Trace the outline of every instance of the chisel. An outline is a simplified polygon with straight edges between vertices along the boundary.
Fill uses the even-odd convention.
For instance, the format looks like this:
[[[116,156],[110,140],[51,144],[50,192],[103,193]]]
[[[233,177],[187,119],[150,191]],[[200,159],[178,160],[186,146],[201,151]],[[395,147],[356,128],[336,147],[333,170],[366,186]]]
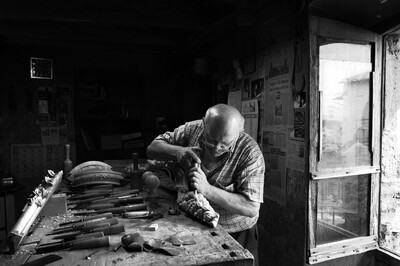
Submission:
[[[44,253],[51,252],[59,250],[67,249],[74,250],[85,249],[96,248],[100,247],[109,246],[109,236],[105,236],[97,238],[92,238],[72,241],[68,243],[57,243],[53,245],[48,245],[41,247],[37,247],[36,249],[36,253]]]
[[[63,229],[58,230],[54,230],[50,233],[46,234],[47,235],[52,235],[61,234],[74,231],[78,231],[87,232],[91,230],[91,229],[98,228],[102,227],[107,226],[113,225],[118,223],[118,221],[116,217],[113,217],[113,218],[102,221],[97,222],[93,223],[86,224],[78,227],[70,227]]]
[[[101,223],[109,223],[113,225],[114,224],[118,223],[118,222],[117,218],[113,217],[108,219],[104,217],[102,217],[97,219],[96,219],[74,224],[73,225],[61,227],[55,229],[54,228],[52,232],[67,232],[72,231],[79,230],[84,227],[86,227],[91,225],[95,225]]]
[[[84,236],[91,233],[101,232],[105,235],[113,235],[118,234],[125,231],[124,225],[120,224],[116,224],[118,225],[100,227],[100,228],[91,229],[90,231],[86,232],[76,231],[72,232],[62,235],[54,236],[53,239],[64,239],[64,241],[71,240],[78,237],[79,236]]]
[[[143,203],[143,197],[131,197],[133,198],[121,199],[111,199],[108,201],[96,203],[88,204],[83,204],[81,205],[79,204],[74,208],[71,209],[91,209],[98,210],[108,208],[124,206],[127,206],[128,204]]]
[[[125,212],[130,211],[146,210],[147,208],[147,204],[143,203],[141,204],[132,205],[117,207],[104,209],[102,210],[98,210],[97,212],[99,213],[110,212],[114,214],[121,214]]]
[[[109,196],[111,192],[109,191],[105,191],[107,192],[97,192],[85,194],[77,195],[72,195],[67,199],[72,200],[82,200],[97,197],[103,196],[104,197]]]
[[[73,237],[61,239],[60,241],[47,243],[41,244],[36,247],[42,247],[49,246],[57,244],[67,244],[91,238],[97,238],[105,236],[103,232],[95,232],[93,233],[84,234],[80,235],[77,235]]]
[[[77,220],[61,223],[58,225],[61,226],[59,227],[68,225],[82,222],[86,221],[93,220],[100,218],[104,218],[103,217],[108,219],[113,217],[113,214],[109,212],[110,213],[105,213],[97,215],[90,216],[86,216],[81,218]]]

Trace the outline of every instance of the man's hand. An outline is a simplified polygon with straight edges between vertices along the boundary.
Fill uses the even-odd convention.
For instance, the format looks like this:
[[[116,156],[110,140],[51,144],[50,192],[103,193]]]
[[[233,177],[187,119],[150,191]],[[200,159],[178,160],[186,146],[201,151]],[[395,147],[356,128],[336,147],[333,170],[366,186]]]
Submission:
[[[205,192],[209,191],[209,187],[211,186],[208,182],[206,177],[204,173],[199,166],[193,166],[189,171],[188,176],[189,176],[192,188],[196,189],[196,190],[204,195],[206,193]]]
[[[168,161],[170,160],[177,161],[185,171],[191,168],[194,163],[202,163],[199,157],[196,153],[195,147],[182,147],[177,145],[173,145],[163,140],[159,140],[155,139],[148,147],[147,150],[147,154],[146,154],[149,159],[154,159],[164,161]]]
[[[201,161],[197,154],[193,151],[192,147],[178,147],[175,155],[176,157],[176,159],[183,168],[184,169],[189,169],[195,163],[201,164]]]

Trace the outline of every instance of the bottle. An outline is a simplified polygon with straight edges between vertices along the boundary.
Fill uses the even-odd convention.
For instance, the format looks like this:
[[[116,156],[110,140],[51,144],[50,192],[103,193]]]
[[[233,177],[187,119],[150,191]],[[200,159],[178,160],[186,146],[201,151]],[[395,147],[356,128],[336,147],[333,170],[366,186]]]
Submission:
[[[131,189],[139,189],[139,191],[141,191],[143,190],[142,177],[142,171],[139,169],[138,164],[138,153],[132,153],[133,167],[132,171],[130,174],[130,185]]]
[[[70,159],[70,145],[68,144],[65,145],[66,159],[64,161],[63,175],[63,179],[67,179],[69,174],[72,169],[72,161]]]

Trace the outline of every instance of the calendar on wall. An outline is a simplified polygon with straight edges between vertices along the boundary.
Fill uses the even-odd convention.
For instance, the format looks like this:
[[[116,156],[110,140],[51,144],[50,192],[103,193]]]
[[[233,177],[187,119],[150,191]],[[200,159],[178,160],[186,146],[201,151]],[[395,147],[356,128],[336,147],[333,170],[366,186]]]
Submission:
[[[53,170],[54,172],[58,172],[63,169],[63,162],[65,159],[65,151],[64,144],[56,145],[30,144],[12,144],[11,147],[11,168],[13,173],[17,178],[21,178],[42,177],[46,175],[48,170]]]

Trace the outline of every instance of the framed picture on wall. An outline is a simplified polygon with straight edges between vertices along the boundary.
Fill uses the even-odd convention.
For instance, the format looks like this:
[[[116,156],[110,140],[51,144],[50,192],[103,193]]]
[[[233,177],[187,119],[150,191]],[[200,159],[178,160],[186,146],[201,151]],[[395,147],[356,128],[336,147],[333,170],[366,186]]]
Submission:
[[[40,79],[52,79],[53,77],[53,60],[51,59],[32,57],[30,59],[30,76],[31,78]]]

